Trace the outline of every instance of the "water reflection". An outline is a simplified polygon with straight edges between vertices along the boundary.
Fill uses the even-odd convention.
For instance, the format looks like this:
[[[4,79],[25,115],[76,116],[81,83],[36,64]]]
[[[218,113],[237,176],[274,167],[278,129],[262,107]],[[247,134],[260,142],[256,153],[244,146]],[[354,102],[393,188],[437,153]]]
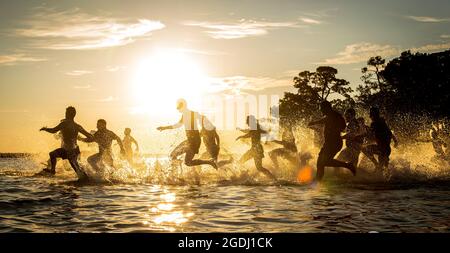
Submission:
[[[189,219],[195,214],[188,209],[193,203],[179,204],[183,202],[179,199],[178,200],[176,194],[165,190],[159,197],[160,201],[150,208],[148,214],[144,215],[145,219],[143,222],[143,225],[155,227],[156,226],[161,229],[173,232],[180,228],[180,226],[189,221]]]

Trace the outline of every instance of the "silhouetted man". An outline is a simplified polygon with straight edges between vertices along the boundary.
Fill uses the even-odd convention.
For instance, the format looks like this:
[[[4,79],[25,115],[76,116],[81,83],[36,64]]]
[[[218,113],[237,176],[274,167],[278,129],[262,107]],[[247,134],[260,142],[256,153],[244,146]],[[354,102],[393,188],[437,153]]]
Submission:
[[[109,166],[114,168],[114,162],[112,154],[112,143],[114,140],[119,144],[120,148],[122,154],[124,154],[124,148],[121,140],[119,136],[118,136],[113,132],[107,129],[107,122],[103,119],[99,119],[97,122],[97,127],[98,131],[94,134],[92,138],[83,139],[84,142],[95,142],[98,144],[99,152],[87,158],[88,162],[94,170],[100,170],[99,163],[105,163]]]
[[[125,157],[129,164],[132,165],[133,163],[133,152],[132,145],[133,143],[136,147],[136,152],[139,152],[139,146],[137,141],[131,135],[131,129],[129,128],[125,128],[124,133],[124,137],[123,141],[122,141],[125,153]]]
[[[238,137],[236,140],[247,138],[251,138],[251,148],[240,158],[239,162],[242,164],[253,158],[255,165],[257,170],[261,172],[273,180],[276,180],[275,176],[268,170],[262,166],[262,160],[264,157],[264,151],[263,147],[261,143],[261,134],[268,133],[262,129],[254,116],[250,115],[251,116],[247,116],[246,123],[250,128],[247,130],[240,130],[246,134]]]
[[[166,126],[161,126],[156,129],[162,131],[170,129],[175,129],[184,126],[187,139],[178,145],[170,154],[171,160],[176,160],[179,155],[185,154],[185,165],[190,166],[196,166],[206,164],[211,166],[217,169],[216,163],[212,160],[207,160],[193,159],[199,151],[201,144],[201,139],[198,124],[202,116],[196,112],[192,111],[187,108],[187,102],[183,99],[177,100],[177,109],[182,115],[181,119],[177,124]]]
[[[54,134],[60,132],[62,136],[62,142],[61,147],[49,153],[50,159],[50,168],[51,169],[47,168],[42,171],[52,174],[56,174],[56,166],[57,158],[67,159],[74,170],[77,174],[80,179],[87,177],[86,173],[82,171],[78,163],[78,159],[80,154],[80,150],[77,141],[78,133],[82,134],[89,138],[93,136],[89,133],[81,126],[74,121],[76,114],[76,109],[71,106],[67,108],[66,107],[65,118],[60,124],[53,128],[44,127],[39,130]]]
[[[356,172],[355,167],[350,163],[339,161],[334,158],[339,151],[341,150],[343,143],[340,133],[344,131],[345,127],[345,121],[341,114],[336,111],[332,109],[331,103],[327,101],[323,101],[320,105],[320,110],[325,116],[324,118],[310,123],[309,126],[320,124],[324,124],[324,139],[325,141],[320,151],[317,162],[317,169],[316,180],[321,181],[324,175],[324,171],[325,167],[343,167],[349,169],[355,176]]]
[[[366,146],[363,149],[364,154],[373,162],[375,166],[379,169],[387,168],[389,163],[389,157],[391,153],[391,148],[390,146],[392,138],[394,141],[394,145],[397,146],[398,141],[392,133],[385,121],[380,115],[379,109],[373,106],[370,110],[370,117],[372,121],[370,128],[370,134],[374,137],[376,144]],[[378,162],[375,158],[374,155],[378,155]]]

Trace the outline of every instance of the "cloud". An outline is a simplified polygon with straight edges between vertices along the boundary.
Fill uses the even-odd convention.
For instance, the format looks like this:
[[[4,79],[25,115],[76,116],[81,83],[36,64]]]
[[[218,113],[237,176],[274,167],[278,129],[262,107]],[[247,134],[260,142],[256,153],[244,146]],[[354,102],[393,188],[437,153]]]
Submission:
[[[434,52],[442,50],[446,50],[450,49],[450,42],[446,42],[448,43],[436,44],[430,44],[414,48],[409,49],[413,52]]]
[[[75,76],[80,76],[93,73],[92,71],[84,70],[75,70],[67,72],[66,71],[66,75]]]
[[[59,50],[72,50],[95,49],[126,45],[136,41],[137,38],[149,36],[153,31],[162,29],[166,26],[159,21],[154,21],[146,19],[130,20],[116,19],[91,15],[81,12],[78,8],[59,12],[52,9],[37,8],[38,12],[22,24],[27,28],[16,29],[15,34],[19,36],[28,37],[34,39],[32,46],[39,48]]]
[[[401,53],[401,51],[399,48],[389,45],[382,45],[365,42],[353,44],[346,46],[344,50],[338,53],[335,57],[327,59],[323,62],[319,63],[320,64],[336,65],[343,64],[351,64],[356,63],[363,62],[367,61],[370,57],[379,55],[383,57],[388,57],[397,55]]]
[[[73,86],[74,89],[90,89],[91,87],[91,85],[85,85],[81,86]]]
[[[283,76],[277,77],[257,77],[241,76],[237,76],[219,77],[211,78],[210,82],[211,86],[211,92],[229,92],[235,94],[240,94],[242,90],[258,91],[269,88],[280,87],[284,87],[292,84],[292,76]]]
[[[317,24],[321,24],[322,22],[316,19],[308,18],[304,17],[306,18],[300,18],[301,21],[305,23],[310,24],[316,25]]]
[[[301,27],[295,22],[271,22],[261,21],[245,20],[241,20],[237,22],[225,23],[203,22],[185,22],[184,24],[188,26],[194,26],[203,28],[208,30],[205,32],[211,37],[215,39],[236,39],[248,37],[253,36],[259,36],[268,34],[269,30],[284,28],[290,28]]]
[[[337,65],[358,63],[362,62],[366,62],[370,57],[377,56],[381,56],[386,58],[400,55],[401,52],[409,50],[413,52],[418,52],[429,53],[450,49],[450,42],[437,44],[430,44],[422,46],[417,47],[403,48],[397,47],[390,45],[382,45],[364,42],[348,45],[347,45],[344,50],[338,53],[335,57],[327,59],[323,62],[317,63],[318,64]]]
[[[111,72],[116,72],[127,68],[124,66],[108,66],[107,68],[106,66],[106,71]]]
[[[444,34],[440,36],[440,38],[447,39],[449,39],[450,37],[450,35]]]
[[[46,61],[47,59],[28,56],[24,54],[11,54],[7,55],[0,55],[0,65],[15,65],[21,62],[37,62]]]
[[[435,23],[446,22],[450,21],[450,18],[439,18],[424,16],[406,16],[406,18],[411,19],[418,22],[431,23]]]
[[[227,55],[227,53],[221,51],[205,50],[200,50],[188,48],[178,48],[175,50],[184,53],[198,54],[203,55],[214,56],[218,56]]]

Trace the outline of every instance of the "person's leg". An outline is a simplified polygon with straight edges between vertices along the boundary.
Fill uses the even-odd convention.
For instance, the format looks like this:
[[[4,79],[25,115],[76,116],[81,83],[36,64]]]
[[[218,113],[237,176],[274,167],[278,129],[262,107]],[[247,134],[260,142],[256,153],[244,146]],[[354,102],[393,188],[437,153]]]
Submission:
[[[101,155],[102,154],[99,153],[95,154],[87,158],[87,160],[90,165],[93,169],[97,171],[99,170],[98,163],[101,159]]]
[[[271,160],[273,164],[275,169],[279,170],[279,166],[278,157],[281,157],[284,150],[284,148],[278,148],[273,150],[268,153]]]
[[[251,149],[249,150],[245,153],[242,156],[239,160],[239,163],[242,164],[246,163],[248,161],[253,158],[253,153]]]
[[[195,153],[190,150],[186,152],[185,159],[185,165],[190,167],[195,166],[202,165],[206,164],[211,166],[217,169],[217,165],[212,161],[196,159],[193,159],[195,155]]]
[[[267,169],[263,167],[262,162],[262,158],[260,157],[254,157],[255,166],[257,170],[261,172],[268,177],[273,180],[277,180],[275,176]]]
[[[65,154],[65,150],[61,148],[59,148],[49,153],[50,161],[50,168],[47,168],[43,170],[45,171],[54,174],[56,173],[56,170],[57,158],[67,159],[67,155]]]
[[[375,159],[375,154],[377,153],[377,149],[378,149],[377,145],[369,145],[365,147],[363,147],[362,152],[366,157],[368,157],[371,162],[377,167],[379,166],[379,162]]]
[[[103,160],[106,164],[107,165],[113,168],[115,168],[114,165],[114,160],[111,153],[109,152],[105,153],[103,156]]]
[[[188,144],[187,139],[176,146],[170,154],[170,156],[169,154],[171,160],[177,160],[178,157],[187,152],[188,148]]]
[[[68,159],[71,166],[76,173],[79,179],[84,179],[88,178],[87,173],[82,170],[80,164],[79,166],[78,160],[79,156],[77,155],[78,156],[74,156]]]
[[[324,175],[324,173],[325,163],[328,158],[325,156],[327,155],[325,151],[323,146],[321,150],[319,153],[317,161],[316,181],[321,181]]]

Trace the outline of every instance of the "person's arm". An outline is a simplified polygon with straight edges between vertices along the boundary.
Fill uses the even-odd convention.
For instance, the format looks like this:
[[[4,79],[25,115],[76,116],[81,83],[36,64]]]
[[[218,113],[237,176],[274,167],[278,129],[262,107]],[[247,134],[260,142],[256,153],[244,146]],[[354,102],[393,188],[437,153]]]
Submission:
[[[244,135],[240,136],[236,138],[236,141],[242,139],[246,138],[250,138],[251,137],[251,133],[249,132]]]
[[[78,129],[79,127],[78,131],[89,139],[94,139],[94,136],[83,128],[81,125],[78,125]]]
[[[283,141],[275,140],[271,140],[273,141],[269,141],[280,145],[284,145],[286,143]]]
[[[44,131],[49,133],[54,134],[61,130],[62,126],[63,123],[61,123],[56,126],[57,127],[51,128],[43,127],[39,130],[41,131]]]
[[[181,127],[183,124],[183,117],[182,117],[179,122],[173,125],[163,126],[158,127],[157,130],[162,131],[170,129],[175,129]]]
[[[136,151],[139,151],[139,146],[137,141],[132,137],[131,136],[132,144],[133,142],[136,146]]]
[[[324,124],[326,120],[326,118],[324,118],[314,121],[310,122],[308,125],[309,127],[320,124]]]
[[[122,141],[119,136],[112,132],[111,132],[113,136],[112,135],[113,139],[114,140],[119,144],[121,151],[122,154],[124,151],[124,149]]]

